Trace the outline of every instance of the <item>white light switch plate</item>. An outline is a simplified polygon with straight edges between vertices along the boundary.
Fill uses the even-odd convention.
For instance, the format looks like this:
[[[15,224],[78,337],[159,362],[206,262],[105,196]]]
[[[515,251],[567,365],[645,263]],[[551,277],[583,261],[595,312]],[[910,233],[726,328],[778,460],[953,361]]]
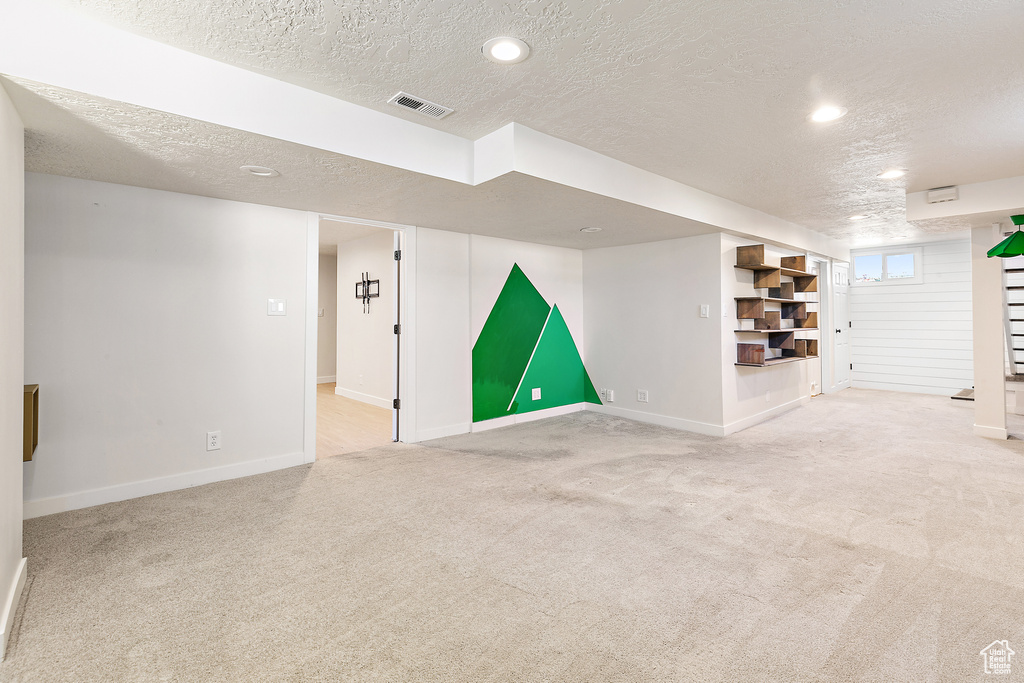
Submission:
[[[267,316],[273,316],[275,315],[282,316],[286,315],[286,299],[268,299],[268,307]]]
[[[539,388],[533,388],[532,391],[532,400],[540,400],[541,398],[541,389]]]

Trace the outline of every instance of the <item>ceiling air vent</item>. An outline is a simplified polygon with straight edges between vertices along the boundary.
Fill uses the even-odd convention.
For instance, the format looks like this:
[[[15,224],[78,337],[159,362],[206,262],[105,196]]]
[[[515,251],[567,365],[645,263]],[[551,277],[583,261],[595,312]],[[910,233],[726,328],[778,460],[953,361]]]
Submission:
[[[958,186],[948,186],[946,187],[934,188],[927,191],[927,203],[932,204],[958,200]]]
[[[413,96],[403,92],[399,92],[388,101],[389,104],[409,109],[434,119],[441,119],[455,110]]]

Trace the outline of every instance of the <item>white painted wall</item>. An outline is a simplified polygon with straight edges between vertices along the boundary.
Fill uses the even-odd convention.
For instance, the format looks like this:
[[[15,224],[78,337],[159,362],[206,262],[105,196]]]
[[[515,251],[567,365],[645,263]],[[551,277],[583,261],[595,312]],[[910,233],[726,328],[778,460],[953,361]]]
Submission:
[[[417,415],[418,437],[422,440],[469,432],[472,420],[472,377],[470,315],[470,235],[429,229],[419,228],[417,232],[416,318],[417,332]]]
[[[614,389],[615,401],[595,410],[636,419],[709,434],[721,434],[722,416],[721,350],[722,346],[721,234],[711,234],[669,241],[583,251],[584,341],[586,366],[597,389]],[[637,389],[649,390],[649,403],[637,402]],[[710,305],[710,318],[699,318],[700,304]]]
[[[394,266],[393,231],[381,228],[378,234],[340,244],[337,259],[337,304],[338,308],[337,355],[337,394],[389,409],[392,403],[394,375],[393,370],[393,270]],[[371,300],[368,313],[364,313],[362,301],[355,298],[355,283],[361,280],[362,272],[369,272],[369,278],[380,280],[380,296]]]
[[[722,335],[721,358],[724,434],[733,433],[793,408],[809,400],[811,382],[820,380],[820,362],[801,361],[768,367],[735,366],[737,355],[736,344],[741,341],[758,341],[749,335],[743,336],[733,333],[737,326],[735,297],[754,296],[766,296],[765,290],[754,290],[752,271],[735,268],[737,246],[762,243],[759,240],[723,235],[720,256],[720,271],[723,284],[721,306],[729,314],[721,319]],[[782,256],[800,255],[799,253],[765,244],[765,261],[770,264],[779,264]],[[797,294],[797,299],[818,300],[820,293],[805,295]],[[821,335],[808,332],[799,336],[820,339]],[[808,310],[820,310],[819,306],[808,306]],[[816,371],[819,377],[811,376]]]
[[[875,284],[850,286],[852,379],[854,387],[947,395],[973,386],[971,252],[969,239],[919,244],[922,251],[923,282],[919,284]],[[852,256],[873,251],[866,249],[853,251]]]
[[[318,274],[318,311],[322,310],[324,315],[318,319],[317,372],[318,382],[335,382],[337,363],[337,305],[338,299],[337,276],[337,256],[332,254],[320,254]]]
[[[22,481],[24,350],[24,130],[20,119],[4,89],[0,85],[0,309],[3,313],[3,323],[0,327],[0,659],[3,658],[24,580],[25,563],[22,557]]]
[[[1003,278],[1001,258],[987,258],[987,251],[1000,242],[1003,236],[998,226],[972,228],[970,244],[971,266],[971,311],[974,370],[974,409],[975,419],[973,431],[976,435],[1001,440],[1008,438],[1006,415],[1006,386],[1005,378],[1002,294]]]
[[[25,467],[26,516],[40,515],[289,466],[303,462],[306,277],[306,214],[296,211],[61,177],[28,174],[26,186],[26,374],[41,385],[40,443],[35,461]],[[267,316],[267,298],[287,299],[288,316]],[[206,432],[221,430],[223,449],[206,452]]]

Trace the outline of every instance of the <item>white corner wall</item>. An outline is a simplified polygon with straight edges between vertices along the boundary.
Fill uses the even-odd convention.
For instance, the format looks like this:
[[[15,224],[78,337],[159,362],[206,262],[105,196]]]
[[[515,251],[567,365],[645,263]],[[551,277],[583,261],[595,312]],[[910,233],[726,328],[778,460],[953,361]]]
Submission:
[[[25,578],[26,563],[22,555],[22,529],[23,523],[22,486],[24,351],[24,129],[19,116],[4,89],[0,85],[0,311],[4,317],[0,329],[0,660],[3,659]]]
[[[471,339],[475,342],[514,265],[518,264],[526,276],[550,306],[557,304],[577,345],[581,347],[583,335],[583,251],[477,235],[470,235]]]
[[[470,235],[430,229],[418,228],[417,235],[416,309],[417,343],[416,385],[418,394],[416,421],[419,441],[470,432],[472,418],[472,378],[470,316]]]
[[[614,389],[616,400],[601,407],[587,405],[592,410],[712,435],[722,435],[722,324],[723,316],[721,262],[722,235],[717,233],[661,242],[583,251],[583,278],[586,366],[597,389]],[[636,399],[639,388],[649,391],[649,403],[641,403]],[[711,307],[708,319],[699,317],[702,303]]]
[[[735,297],[764,296],[764,290],[754,290],[752,271],[735,268],[737,247],[742,245],[761,244],[761,240],[723,235],[720,258],[720,269],[722,280],[722,306],[729,314],[722,319],[723,342],[721,352],[724,432],[729,435],[805,403],[810,399],[812,382],[820,383],[821,362],[801,361],[766,367],[737,366],[737,343],[743,340],[733,332],[737,326]],[[770,264],[778,264],[782,256],[800,255],[800,252],[780,248],[765,244],[765,261]],[[808,332],[804,337],[821,339],[822,335]],[[819,300],[821,292],[807,297],[811,300]],[[818,377],[809,376],[811,372],[818,372]],[[822,310],[819,305],[808,310]]]
[[[950,395],[973,386],[971,240],[960,239],[905,246],[922,248],[923,281],[917,284],[851,284],[849,289],[851,332],[852,383],[853,387],[943,395]],[[873,251],[867,249],[853,251],[851,257]],[[851,261],[851,283],[854,278]]]
[[[583,275],[583,251],[489,237],[418,228],[416,261],[417,389],[417,439],[424,440],[488,428],[581,408],[577,406],[491,420],[473,425],[472,384],[472,348],[514,264],[518,265],[549,304],[557,304],[582,356],[584,352]]]
[[[584,343],[583,282],[583,251],[478,235],[470,235],[470,301],[471,351],[513,267],[516,263],[549,306],[557,305],[587,368]],[[501,417],[474,423],[473,430],[484,430],[581,410],[584,403]]]
[[[25,515],[36,516],[285,467],[303,463],[306,302],[306,214],[296,211],[61,177],[26,174],[26,379],[40,385],[40,441],[35,460],[25,466]],[[286,299],[287,316],[267,316],[267,299]],[[206,433],[222,431],[222,449],[206,451]]]
[[[394,334],[393,329],[393,304],[394,234],[392,230],[380,228],[378,234],[339,244],[337,261],[337,394],[384,408],[391,408],[394,388],[393,355]],[[364,313],[362,301],[355,298],[355,284],[360,281],[363,272],[368,272],[371,280],[380,280],[379,297],[371,299],[368,313]]]
[[[335,381],[337,365],[337,305],[338,299],[337,276],[337,256],[330,254],[319,254],[317,311],[323,311],[323,317],[318,317],[317,372],[317,383],[327,383]]]

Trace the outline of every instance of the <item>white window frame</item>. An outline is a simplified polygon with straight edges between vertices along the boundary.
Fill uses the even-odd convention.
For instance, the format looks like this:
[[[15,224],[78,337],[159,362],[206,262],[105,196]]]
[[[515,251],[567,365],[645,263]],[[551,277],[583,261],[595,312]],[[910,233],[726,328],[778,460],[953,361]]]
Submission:
[[[923,283],[923,251],[921,247],[890,247],[874,249],[851,250],[850,267],[851,274],[849,281],[850,287],[906,285]],[[882,280],[878,282],[863,282],[857,281],[856,260],[860,256],[882,256]],[[912,254],[914,259],[914,276],[909,278],[899,278],[889,279],[887,271],[887,257],[893,255],[902,255],[905,254]]]

